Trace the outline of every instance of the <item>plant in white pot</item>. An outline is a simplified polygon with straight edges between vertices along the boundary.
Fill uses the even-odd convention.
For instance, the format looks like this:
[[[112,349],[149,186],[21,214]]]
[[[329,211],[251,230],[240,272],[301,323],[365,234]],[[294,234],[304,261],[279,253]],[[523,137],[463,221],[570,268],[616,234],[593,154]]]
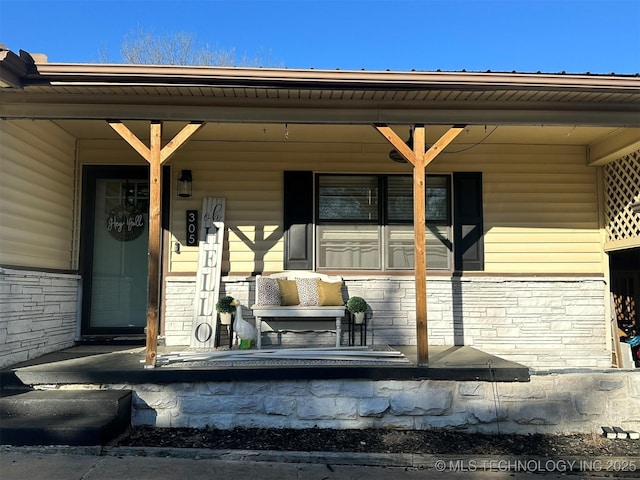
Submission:
[[[362,324],[364,321],[365,314],[367,307],[367,302],[361,297],[355,296],[349,298],[347,302],[347,310],[354,315],[354,322],[357,324]]]
[[[229,296],[222,296],[216,304],[216,309],[220,316],[220,323],[224,325],[231,325],[232,314],[236,311],[236,302],[233,297]]]

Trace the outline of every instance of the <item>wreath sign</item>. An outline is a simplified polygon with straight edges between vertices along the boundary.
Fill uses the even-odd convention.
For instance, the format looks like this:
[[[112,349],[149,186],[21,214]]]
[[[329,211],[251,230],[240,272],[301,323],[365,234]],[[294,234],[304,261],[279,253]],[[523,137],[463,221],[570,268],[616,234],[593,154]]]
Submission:
[[[123,207],[119,207],[110,211],[107,217],[106,224],[106,229],[114,239],[121,241],[130,241],[139,237],[144,230],[145,226],[144,217],[142,211],[138,209]]]

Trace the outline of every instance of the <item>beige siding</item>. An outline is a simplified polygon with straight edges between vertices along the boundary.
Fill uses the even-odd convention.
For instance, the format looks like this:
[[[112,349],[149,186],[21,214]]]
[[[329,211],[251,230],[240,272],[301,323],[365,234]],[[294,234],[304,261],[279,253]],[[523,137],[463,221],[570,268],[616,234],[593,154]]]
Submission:
[[[449,173],[457,171],[483,171],[486,271],[494,273],[599,273],[603,272],[598,213],[596,169],[586,166],[586,151],[584,147],[506,144],[488,146],[480,145],[461,153],[444,153],[431,164],[428,171],[434,173]],[[282,197],[284,170],[308,170],[322,172],[411,173],[411,167],[388,160],[389,145],[379,143],[363,144],[345,141],[308,143],[283,141],[264,142],[216,141],[191,141],[171,159],[173,186],[179,169],[192,169],[194,179],[194,196],[189,199],[172,198],[171,237],[182,244],[180,254],[170,254],[170,272],[192,272],[196,269],[197,247],[185,247],[185,211],[190,208],[200,210],[204,196],[221,196],[227,199],[226,218],[227,233],[223,271],[238,273],[281,270],[283,266]],[[121,164],[124,158],[137,159],[131,148],[117,141],[112,143],[88,142],[81,151],[81,162],[109,163],[110,158]]]
[[[72,266],[73,210],[75,147],[75,139],[64,131],[47,121],[14,121],[0,120],[0,264],[5,265],[68,270]]]
[[[599,273],[603,271],[601,241],[598,219],[597,170],[586,166],[586,150],[582,147],[526,145],[479,147],[461,158],[456,168],[472,170],[474,166],[483,173],[485,245],[485,271],[500,273]]]
[[[131,147],[122,140],[114,131],[114,140],[88,140],[86,139],[78,141],[78,149],[80,164],[101,165],[147,165],[146,161]],[[145,140],[145,144],[148,145],[148,140]]]

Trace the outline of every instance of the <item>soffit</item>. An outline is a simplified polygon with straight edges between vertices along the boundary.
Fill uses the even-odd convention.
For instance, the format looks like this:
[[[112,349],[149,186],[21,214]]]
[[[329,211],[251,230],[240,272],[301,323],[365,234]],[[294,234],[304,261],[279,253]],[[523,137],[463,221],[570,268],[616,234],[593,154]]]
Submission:
[[[175,86],[48,86],[27,86],[23,91],[0,92],[0,116],[11,118],[153,120],[172,120],[238,123],[243,122],[272,123],[357,124],[383,123],[393,125],[412,123],[434,124],[573,125],[640,127],[640,93],[609,91],[594,92],[555,90],[534,91],[530,90],[333,90],[231,87]]]
[[[125,98],[142,97],[154,98],[159,101],[163,98],[170,97],[186,99],[196,98],[205,99],[262,100],[312,100],[358,102],[382,102],[390,104],[404,102],[445,102],[449,104],[476,102],[513,102],[597,104],[631,104],[640,105],[640,92],[599,91],[593,92],[566,90],[538,90],[497,88],[489,90],[470,87],[466,89],[431,88],[423,89],[321,89],[238,87],[133,85],[127,86],[104,85],[41,85],[27,86],[24,91],[28,94],[102,96],[121,96]]]
[[[8,118],[135,119],[236,122],[251,121],[273,123],[360,124],[383,123],[398,125],[406,123],[444,124],[481,124],[492,123],[520,125],[542,124],[612,126],[640,126],[640,76],[619,76],[461,72],[396,72],[336,71],[242,68],[118,65],[55,64],[34,64],[22,81],[23,88],[0,89],[0,115]]]

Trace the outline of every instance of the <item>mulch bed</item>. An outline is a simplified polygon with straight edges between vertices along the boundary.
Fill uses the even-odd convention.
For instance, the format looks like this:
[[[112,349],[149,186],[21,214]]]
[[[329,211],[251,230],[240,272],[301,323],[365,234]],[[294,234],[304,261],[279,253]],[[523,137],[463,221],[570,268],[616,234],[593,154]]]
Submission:
[[[605,456],[640,457],[640,440],[608,439],[596,434],[568,435],[552,435],[478,434],[441,430],[394,430],[380,429],[340,430],[313,428],[307,429],[278,429],[236,428],[232,430],[180,428],[155,428],[142,426],[133,428],[129,434],[119,439],[118,446],[257,450],[392,453],[492,455],[555,456]]]

